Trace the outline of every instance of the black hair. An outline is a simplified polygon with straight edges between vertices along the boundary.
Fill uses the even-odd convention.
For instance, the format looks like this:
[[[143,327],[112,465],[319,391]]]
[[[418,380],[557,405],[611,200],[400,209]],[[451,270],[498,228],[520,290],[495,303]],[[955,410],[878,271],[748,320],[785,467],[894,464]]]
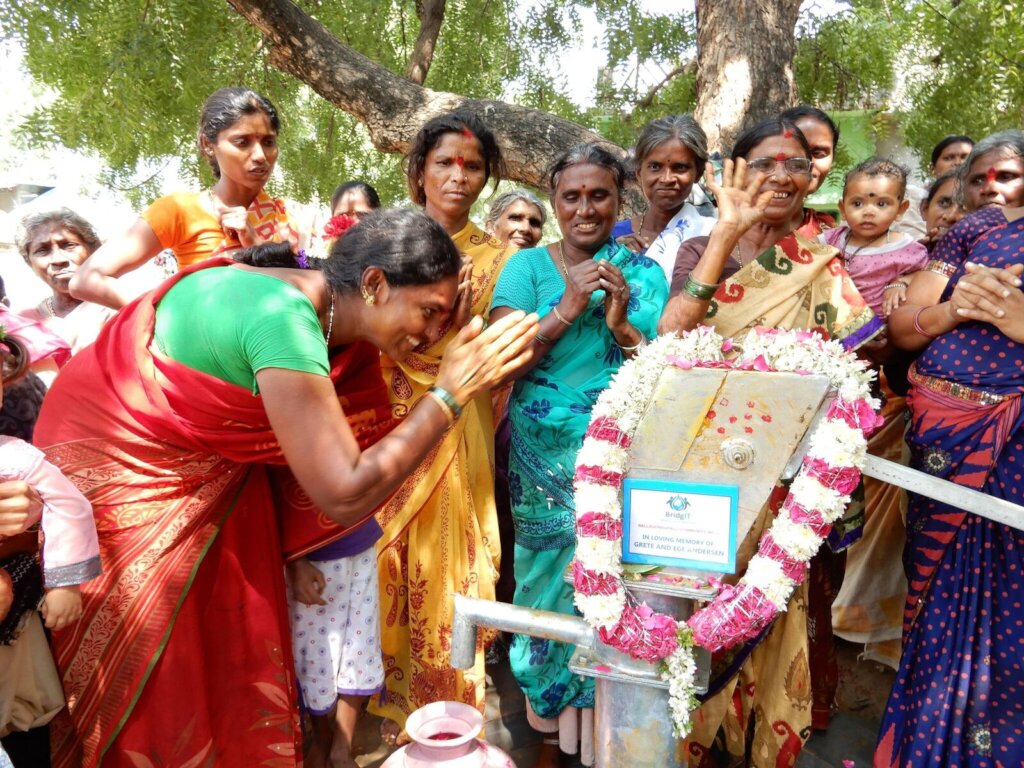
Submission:
[[[11,384],[22,378],[28,371],[30,360],[30,356],[26,347],[16,338],[10,335],[4,335],[4,327],[0,324],[0,381],[5,385]]]
[[[944,150],[952,144],[961,143],[969,143],[973,149],[975,142],[971,137],[964,135],[948,135],[939,141],[932,150],[931,157],[931,166],[934,167]]]
[[[696,179],[703,177],[708,155],[706,134],[690,114],[672,115],[652,120],[643,127],[636,143],[633,160],[634,172],[637,174],[647,155],[659,146],[668,141],[673,140],[679,141],[693,153],[695,160],[694,164]]]
[[[442,138],[448,134],[469,132],[479,141],[484,161],[485,183],[493,178],[496,183],[501,181],[505,170],[500,148],[493,133],[475,114],[468,111],[459,110],[432,118],[425,123],[418,132],[408,153],[405,158],[405,168],[410,195],[413,201],[419,205],[425,205],[426,199],[421,183],[428,153],[435,148]]]
[[[555,161],[548,172],[549,191],[553,195],[562,172],[568,168],[576,165],[587,164],[597,165],[612,172],[620,200],[627,173],[625,166],[619,158],[599,144],[595,143],[582,143],[574,146]]]
[[[928,208],[941,187],[948,181],[953,180],[957,182],[954,197],[960,203],[959,173],[959,169],[954,169],[943,174],[936,178],[928,188],[926,196],[921,202],[920,207],[923,212]]]
[[[803,147],[806,158],[811,159],[811,150],[808,142],[802,131],[789,119],[778,117],[761,121],[742,132],[735,142],[731,154],[731,159],[734,161],[740,158],[748,159],[747,155],[752,149],[766,139],[789,134]]]
[[[869,178],[884,177],[896,181],[898,185],[898,198],[901,202],[905,196],[908,172],[906,168],[886,158],[874,157],[855,165],[846,175],[843,188],[843,196],[845,196],[848,185],[856,176],[865,176]]]
[[[966,188],[968,177],[972,166],[977,160],[989,154],[997,153],[1001,156],[1017,157],[1024,160],[1024,132],[1012,129],[995,133],[983,138],[973,145],[970,154],[958,168],[961,195]]]
[[[365,270],[376,266],[383,272],[389,284],[395,287],[432,284],[444,278],[457,276],[461,263],[459,252],[443,227],[420,211],[411,209],[382,209],[368,215],[333,243],[328,258],[322,261],[320,266],[331,289],[344,294],[358,293]]]
[[[840,134],[840,130],[838,126],[828,114],[821,109],[808,105],[800,105],[784,110],[779,116],[780,119],[789,121],[795,124],[800,118],[810,118],[827,126],[832,134],[832,148],[834,153],[838,145]]]
[[[238,251],[233,254],[233,259],[239,263],[260,268],[300,268],[299,257],[292,249],[290,244],[286,242],[278,243],[268,242]],[[308,259],[309,268],[317,268],[318,259]]]
[[[347,193],[351,191],[357,191],[363,195],[371,209],[377,209],[381,207],[381,203],[378,193],[372,186],[365,182],[357,180],[351,180],[343,183],[336,188],[331,197],[330,208],[332,213],[340,200]]]
[[[101,241],[92,225],[85,219],[70,209],[64,207],[54,210],[26,215],[21,221],[15,236],[16,246],[23,259],[28,263],[30,247],[38,231],[45,227],[49,233],[56,228],[66,230],[79,238],[90,255],[101,246]]]
[[[218,90],[208,97],[201,110],[197,140],[202,151],[202,137],[210,143],[215,144],[220,133],[236,124],[243,116],[262,113],[266,115],[275,134],[281,129],[276,108],[267,98],[250,89],[241,87],[227,87]],[[204,154],[210,164],[215,179],[220,179],[220,170],[214,156]]]

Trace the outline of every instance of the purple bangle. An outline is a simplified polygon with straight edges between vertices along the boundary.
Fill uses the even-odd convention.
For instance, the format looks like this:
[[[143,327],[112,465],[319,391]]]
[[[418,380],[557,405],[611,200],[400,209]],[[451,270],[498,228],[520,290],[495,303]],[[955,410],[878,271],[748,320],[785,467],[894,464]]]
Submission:
[[[915,313],[913,320],[913,326],[915,331],[921,335],[929,339],[933,339],[937,338],[937,335],[932,334],[924,330],[920,324],[920,317],[923,311],[929,307],[920,307]]]

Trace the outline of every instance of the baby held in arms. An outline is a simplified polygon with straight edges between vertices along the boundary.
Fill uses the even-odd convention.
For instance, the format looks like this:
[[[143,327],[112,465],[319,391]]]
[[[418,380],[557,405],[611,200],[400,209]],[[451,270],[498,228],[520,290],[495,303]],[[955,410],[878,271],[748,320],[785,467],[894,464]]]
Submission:
[[[21,481],[32,487],[42,500],[42,566],[38,556],[39,532],[32,529],[18,535],[0,536],[0,664],[4,685],[0,685],[0,736],[41,726],[54,717],[64,704],[63,692],[36,609],[40,609],[47,628],[59,632],[77,621],[83,612],[79,584],[100,575],[99,549],[91,505],[78,490],[38,449],[18,438],[0,434],[0,482]],[[2,405],[4,384],[12,384],[27,372],[31,348],[19,339],[5,335],[4,325],[0,324],[0,401]]]
[[[908,235],[892,231],[892,227],[908,209],[909,201],[906,197],[907,171],[888,159],[872,158],[857,165],[847,174],[839,207],[845,223],[820,235],[820,240],[839,249],[847,270],[863,298],[879,317],[885,318],[906,300],[906,292],[909,280],[903,276],[924,269],[928,260],[927,249]]]

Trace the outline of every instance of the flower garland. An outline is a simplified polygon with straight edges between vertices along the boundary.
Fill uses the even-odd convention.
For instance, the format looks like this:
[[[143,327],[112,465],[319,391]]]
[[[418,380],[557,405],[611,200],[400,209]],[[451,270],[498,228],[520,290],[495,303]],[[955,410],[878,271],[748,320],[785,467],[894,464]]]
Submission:
[[[694,646],[716,651],[756,637],[786,607],[794,589],[804,580],[808,563],[845,509],[858,482],[866,451],[866,436],[881,425],[877,401],[870,396],[871,372],[837,342],[826,341],[813,332],[754,328],[739,345],[702,326],[681,336],[661,336],[622,366],[597,402],[577,460],[574,481],[578,544],[573,569],[576,605],[602,641],[638,659],[664,663],[662,677],[668,682],[671,713],[676,733],[683,738],[690,730],[690,714],[696,706]],[[669,364],[685,369],[703,367],[827,376],[837,396],[809,439],[809,448],[777,518],[763,535],[742,579],[734,586],[723,586],[715,600],[682,623],[635,602],[623,587],[621,486],[629,464],[630,442],[663,371]],[[738,352],[734,360],[726,360],[724,354]]]

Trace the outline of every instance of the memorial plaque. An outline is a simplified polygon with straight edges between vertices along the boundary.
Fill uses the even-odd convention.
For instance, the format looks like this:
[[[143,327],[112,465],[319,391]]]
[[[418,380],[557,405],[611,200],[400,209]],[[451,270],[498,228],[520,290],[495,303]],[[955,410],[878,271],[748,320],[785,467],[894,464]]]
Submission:
[[[638,479],[626,479],[623,489],[623,562],[690,568],[732,574],[735,569],[739,490],[737,486]]]

